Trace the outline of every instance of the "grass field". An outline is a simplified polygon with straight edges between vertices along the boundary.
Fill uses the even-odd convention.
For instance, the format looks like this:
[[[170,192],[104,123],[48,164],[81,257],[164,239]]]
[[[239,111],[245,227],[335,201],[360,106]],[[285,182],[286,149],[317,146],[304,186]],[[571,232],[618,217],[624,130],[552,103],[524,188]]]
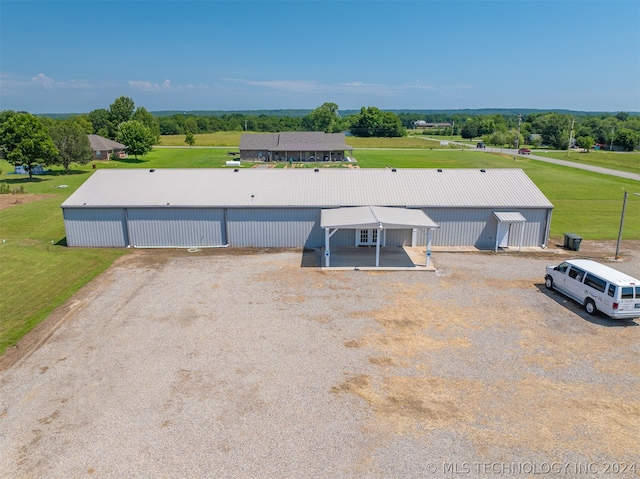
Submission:
[[[0,181],[13,189],[22,186],[27,193],[47,196],[0,210],[0,279],[3,289],[0,299],[0,354],[29,330],[126,251],[110,249],[68,248],[64,246],[65,234],[60,204],[95,171],[91,165],[74,167],[68,175],[54,167],[51,174],[36,177],[31,181],[24,177],[5,174],[14,169],[5,161],[0,159]],[[443,168],[522,168],[555,206],[551,228],[551,237],[560,241],[564,232],[573,232],[588,240],[617,238],[624,189],[640,193],[640,182],[545,163],[520,157],[515,163],[510,155],[489,154],[451,149],[414,149],[410,146],[392,146],[385,140],[380,143],[371,141],[353,152],[360,167]],[[222,167],[229,158],[227,151],[237,151],[237,148],[182,148],[178,149],[156,149],[141,159],[131,159],[98,163],[96,168],[187,168]],[[629,196],[623,239],[640,239],[640,197]],[[606,153],[602,155],[593,154],[594,161],[611,165],[617,161],[616,154]],[[624,162],[637,162],[639,155],[620,154]],[[386,144],[382,148],[400,148],[375,150],[371,144]],[[11,202],[20,201],[21,195],[10,195]]]
[[[635,152],[631,153],[600,151],[592,151],[588,152],[576,151],[570,151],[568,156],[566,152],[546,152],[543,150],[532,150],[533,154],[546,157],[574,162],[578,163],[609,168],[640,174],[640,153]]]
[[[420,135],[401,138],[368,138],[346,137],[346,143],[355,148],[442,148],[439,141],[428,140]],[[245,132],[219,132],[215,133],[199,134],[194,135],[196,147],[208,146],[227,147],[231,150],[237,151],[241,136]],[[185,135],[162,135],[160,142],[160,146],[177,146],[186,147],[185,141]],[[443,142],[449,139],[443,138]]]

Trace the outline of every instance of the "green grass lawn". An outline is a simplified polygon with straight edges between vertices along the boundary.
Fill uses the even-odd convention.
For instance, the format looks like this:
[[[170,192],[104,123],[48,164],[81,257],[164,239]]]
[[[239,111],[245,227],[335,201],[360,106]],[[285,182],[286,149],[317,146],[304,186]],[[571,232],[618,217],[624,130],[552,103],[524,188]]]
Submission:
[[[51,195],[43,199],[0,210],[0,280],[3,288],[0,297],[0,354],[85,284],[105,269],[127,250],[111,249],[67,248],[64,244],[65,234],[60,205],[77,188],[98,168],[194,168],[223,167],[229,156],[226,148],[182,148],[178,149],[157,149],[137,161],[132,158],[120,161],[97,162],[81,167],[73,167],[69,175],[54,166],[50,174],[35,177],[33,182],[22,176],[5,174],[14,168],[5,161],[0,159],[0,183],[7,183],[12,189],[22,186],[27,193]],[[560,242],[564,232],[573,232],[588,240],[617,239],[624,189],[640,193],[640,182],[545,163],[520,157],[514,162],[512,156],[465,151],[457,149],[414,149],[410,146],[392,146],[384,139],[382,148],[400,148],[383,150],[368,149],[373,142],[362,142],[366,145],[353,151],[360,167],[371,168],[392,166],[402,168],[522,168],[555,206],[551,228],[551,237]],[[640,239],[640,197],[631,195],[628,202],[623,239]],[[612,159],[594,155],[595,161],[609,163]],[[19,200],[19,194],[10,198]]]
[[[608,168],[635,173],[640,174],[640,152],[632,152],[626,153],[620,152],[598,151],[583,152],[581,151],[570,151],[567,156],[567,152],[546,152],[543,150],[533,150],[532,153],[536,155],[590,165]]]
[[[195,142],[195,146],[227,146],[237,151],[241,136],[245,132],[239,131],[237,132],[219,132],[194,135]],[[185,142],[185,135],[161,135],[160,145],[167,146],[188,146]]]

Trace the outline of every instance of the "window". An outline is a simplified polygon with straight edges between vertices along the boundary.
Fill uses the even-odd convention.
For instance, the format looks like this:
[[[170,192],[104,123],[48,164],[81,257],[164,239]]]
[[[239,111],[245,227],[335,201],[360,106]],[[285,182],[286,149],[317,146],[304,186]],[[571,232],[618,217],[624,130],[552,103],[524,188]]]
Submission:
[[[584,271],[572,266],[569,272],[569,277],[576,280],[577,281],[581,282],[585,275]]]
[[[623,287],[622,290],[621,299],[633,299],[634,288],[632,287]]]
[[[557,268],[557,270],[564,274],[569,266],[568,263],[561,263]]]
[[[608,295],[611,297],[615,297],[616,288],[614,285],[610,284],[608,290]]]
[[[635,289],[635,295],[636,299],[640,299],[640,286],[636,286]]]
[[[606,287],[606,282],[603,280],[589,273],[587,273],[584,283],[588,286],[600,292],[604,292]]]

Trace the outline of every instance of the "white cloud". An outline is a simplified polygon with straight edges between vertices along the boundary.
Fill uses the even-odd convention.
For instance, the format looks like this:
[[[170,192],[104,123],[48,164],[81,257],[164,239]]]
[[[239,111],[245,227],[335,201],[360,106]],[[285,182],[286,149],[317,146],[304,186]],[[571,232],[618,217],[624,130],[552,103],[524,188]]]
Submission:
[[[39,74],[31,79],[33,83],[34,82],[40,84],[46,89],[50,89],[54,87],[55,85],[55,81],[44,74],[43,73],[39,73]]]
[[[473,87],[468,85],[451,85],[441,86],[425,83],[419,81],[398,85],[389,85],[373,83],[367,83],[360,81],[337,83],[323,83],[315,81],[277,80],[260,81],[232,78],[224,78],[225,81],[286,92],[295,93],[304,93],[308,94],[317,93],[336,93],[363,94],[394,95],[409,90],[426,90],[439,91],[459,89],[468,89]]]
[[[165,79],[162,83],[139,80],[132,80],[128,81],[130,88],[141,91],[146,92],[180,91],[183,90],[208,89],[208,85],[197,85],[189,84],[185,86],[179,85],[173,85],[170,79]]]

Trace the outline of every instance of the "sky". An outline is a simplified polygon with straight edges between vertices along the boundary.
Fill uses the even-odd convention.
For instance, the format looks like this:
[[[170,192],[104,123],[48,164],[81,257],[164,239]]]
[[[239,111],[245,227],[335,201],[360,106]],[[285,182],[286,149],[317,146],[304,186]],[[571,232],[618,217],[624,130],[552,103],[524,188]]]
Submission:
[[[197,1],[93,0],[58,1],[0,0],[0,108],[38,113],[85,113],[109,106],[118,96],[127,96],[150,111],[314,109],[326,102],[334,102],[343,110],[373,106],[382,109],[474,109],[483,108],[564,109],[584,111],[640,111],[640,0],[503,0],[392,1],[380,0]]]

